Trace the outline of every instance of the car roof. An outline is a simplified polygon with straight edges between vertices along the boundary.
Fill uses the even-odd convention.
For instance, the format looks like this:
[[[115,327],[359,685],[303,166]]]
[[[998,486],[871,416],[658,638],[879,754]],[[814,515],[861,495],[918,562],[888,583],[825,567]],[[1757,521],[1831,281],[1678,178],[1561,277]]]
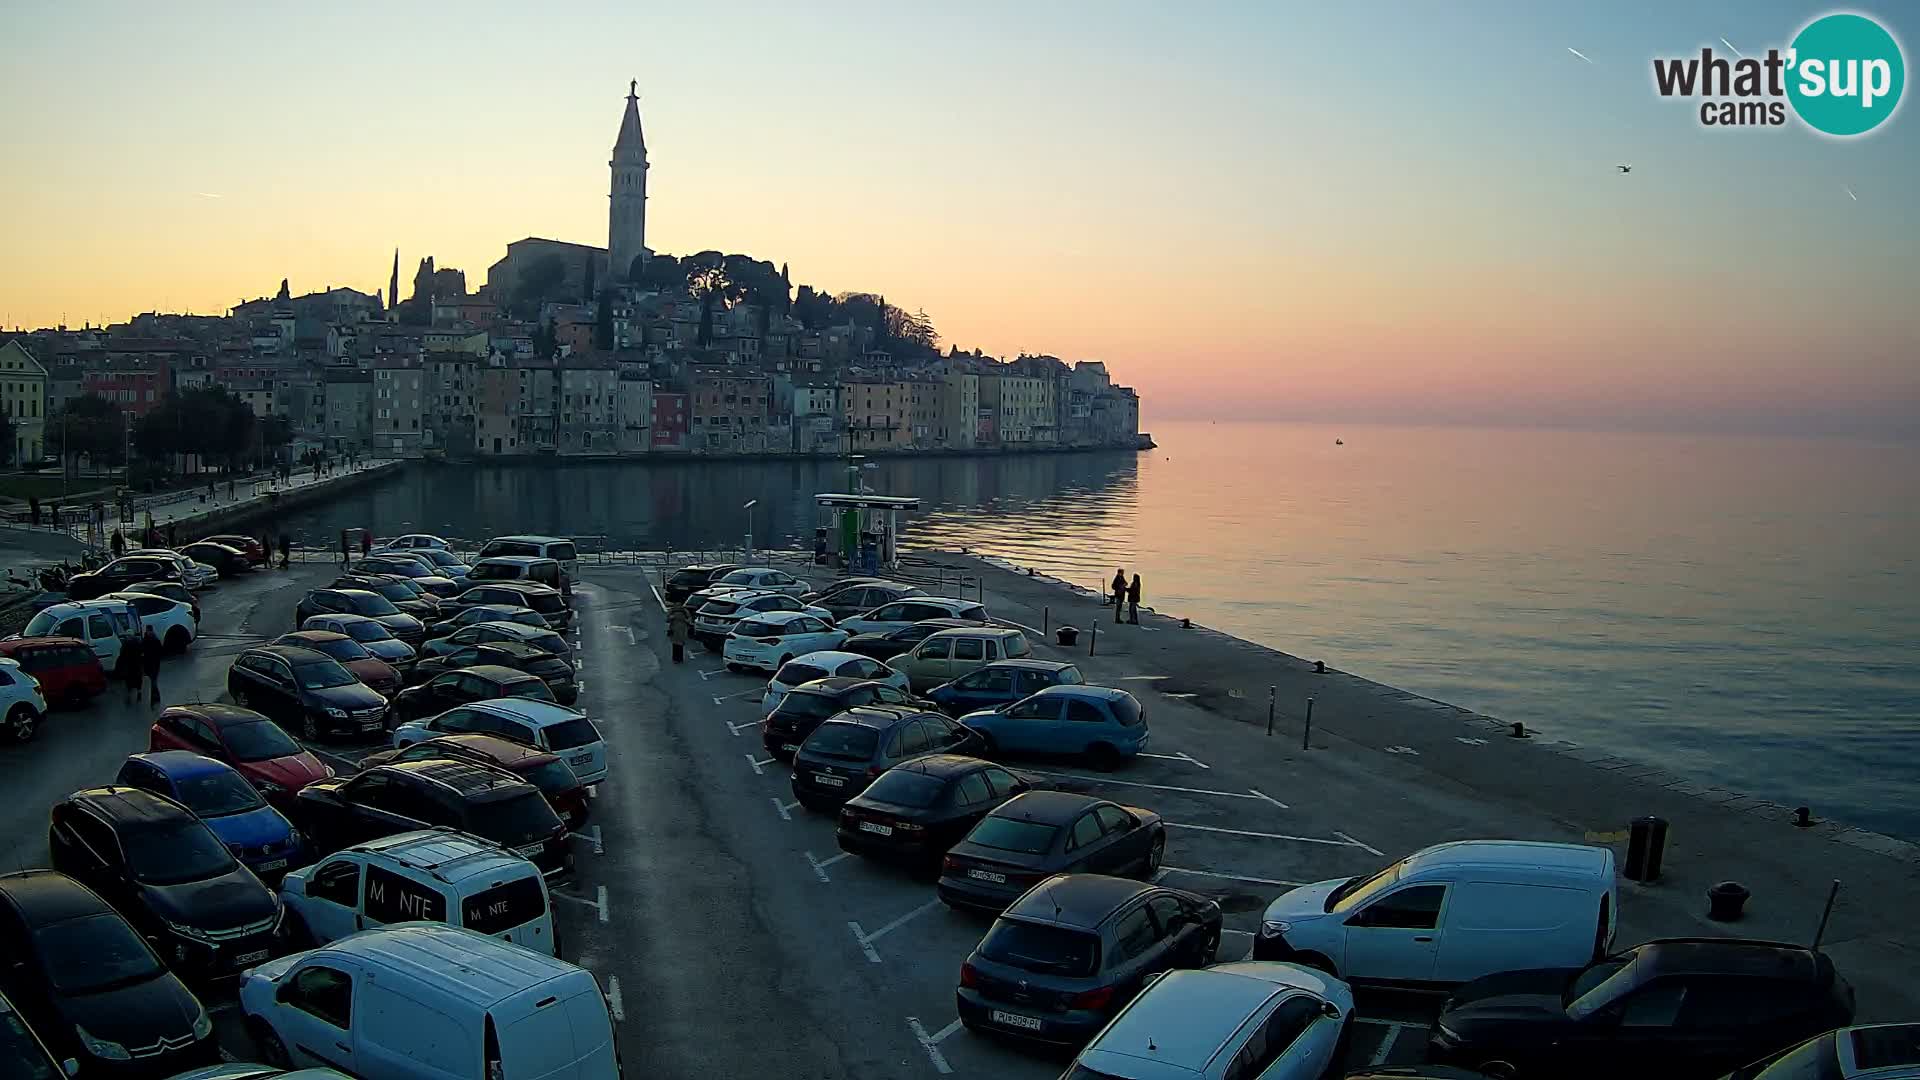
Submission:
[[[538,626],[522,623],[499,620],[482,620],[460,628],[464,630],[476,626],[481,626],[506,629],[517,635],[536,636],[555,632],[544,625]]]
[[[77,638],[52,635],[26,638],[17,638],[0,641],[0,653],[9,653],[22,649],[31,649],[52,646],[77,646],[90,649],[86,642]]]
[[[14,907],[29,926],[42,926],[77,918],[112,912],[112,908],[86,886],[62,873],[48,869],[29,869],[0,876],[0,895],[10,898]]]
[[[525,567],[533,564],[545,562],[556,562],[552,558],[540,556],[504,555],[502,556],[490,556],[480,559],[475,565],[495,564],[500,565],[511,565]]]
[[[943,629],[931,634],[929,638],[945,638],[987,636],[1001,638],[1023,634],[1019,629],[986,625],[973,626]]]
[[[752,614],[751,620],[777,626],[783,626],[800,618],[812,618],[810,614],[804,611],[773,611],[769,612],[756,612]],[[779,594],[755,594],[759,595],[781,595]]]
[[[84,612],[103,609],[124,610],[127,601],[101,598],[81,601],[64,601],[50,605],[41,610],[45,612],[66,613]]]
[[[1022,919],[1089,930],[1097,928],[1121,905],[1140,895],[1156,890],[1156,886],[1146,882],[1094,874],[1063,874],[1051,877],[1033,887],[1006,910],[1006,915]]]
[[[941,715],[918,707],[902,705],[875,704],[856,706],[829,719],[828,723],[844,723],[878,729],[888,728],[901,721],[923,715]]]
[[[952,629],[971,629],[976,628],[980,625],[974,621],[945,617],[938,617],[915,621],[909,626],[934,626]]]
[[[97,811],[100,816],[115,824],[126,825],[171,823],[183,820],[197,820],[191,812],[171,799],[142,789],[126,786],[110,785],[76,791],[68,796],[66,801],[85,805]]]
[[[473,589],[490,588],[505,588],[529,594],[537,593],[559,595],[558,590],[540,583],[521,580],[505,580],[501,581],[483,581],[472,586]]]
[[[306,648],[300,642],[332,642],[342,640],[352,640],[347,636],[336,631],[322,630],[295,630],[281,635],[272,644],[288,647]]]
[[[350,588],[330,588],[329,591],[376,598],[380,598],[379,594],[363,589],[348,587]]]
[[[375,768],[422,777],[452,788],[457,794],[467,798],[504,798],[517,794],[523,789],[531,789],[531,785],[517,775],[494,767],[457,759],[430,759],[421,761],[388,763]]]
[[[452,745],[462,747],[506,764],[518,763],[532,758],[554,758],[558,756],[537,748],[502,737],[483,733],[458,733],[437,736],[414,744],[406,750]]]
[[[573,543],[571,539],[563,537],[528,534],[515,534],[517,535],[497,536],[489,539],[486,543],[492,543],[498,541],[521,542],[549,544],[554,543]]]
[[[1818,956],[1811,950],[1796,944],[1757,940],[1724,938],[1655,939],[1632,949],[1634,967],[1645,969],[1641,980],[1670,975],[1694,976],[1723,975],[1762,977],[1785,981],[1814,982],[1819,972]]]
[[[279,657],[291,665],[303,665],[332,660],[328,656],[315,650],[291,645],[277,645],[269,644],[248,649],[246,654],[265,654]]]
[[[798,684],[791,689],[791,693],[809,694],[826,697],[836,697],[854,687],[867,684],[884,682],[884,680],[847,676],[829,676]]]
[[[993,764],[982,759],[958,754],[933,754],[912,759],[895,766],[893,770],[919,773],[933,777],[948,778],[962,775]]]
[[[356,620],[360,622],[377,623],[377,620],[371,617],[352,613],[318,613],[308,618],[317,618],[333,620],[350,621]]]
[[[837,666],[853,660],[872,659],[861,654],[842,650],[817,650],[794,657],[790,662]]]
[[[584,712],[554,703],[522,698],[495,698],[471,703],[465,708],[477,708],[542,727],[584,717]]]
[[[1835,1050],[1845,1077],[1849,1080],[1901,1080],[1920,1075],[1920,1023],[1904,1022],[1843,1028],[1835,1032]]]
[[[356,845],[346,850],[381,856],[410,868],[428,873],[436,879],[452,884],[480,875],[496,875],[502,870],[524,867],[526,861],[492,842],[470,834],[443,827],[395,834]]]
[[[548,651],[525,641],[503,641],[477,642],[463,647],[479,650],[491,650],[505,655],[525,658],[534,657],[543,657],[549,655]]]
[[[441,988],[452,998],[486,1010],[529,988],[582,971],[573,964],[523,946],[442,923],[417,922],[358,932],[306,954],[320,960],[333,953],[403,973],[424,984]]]
[[[1578,844],[1509,840],[1466,840],[1439,844],[1414,853],[1403,860],[1402,877],[1411,877],[1437,867],[1454,869],[1470,866],[1480,868],[1529,868],[1583,874],[1611,873],[1612,853],[1610,849]]]
[[[518,669],[502,665],[490,664],[480,664],[456,670],[472,674],[499,683],[519,682],[529,680],[538,681],[537,677]]]
[[[269,718],[258,712],[235,705],[217,702],[182,703],[167,707],[161,715],[178,710],[204,719],[216,727],[256,722],[271,722]]]
[[[1055,673],[1078,666],[1072,662],[1046,660],[1026,658],[996,660],[986,665],[986,669],[1007,670],[1028,670]]]
[[[705,573],[709,574],[729,572],[733,569],[740,568],[740,564],[721,563],[713,564],[693,564],[681,567],[676,573],[686,572],[691,573]]]
[[[1040,789],[1024,792],[992,811],[993,815],[1051,825],[1065,825],[1088,808],[1107,801],[1091,795],[1062,791]]]
[[[1201,970],[1177,970],[1164,975],[1152,985],[1150,994],[1140,997],[1111,1022],[1089,1049],[1201,1073],[1222,1050],[1230,1046],[1236,1034],[1277,995],[1288,992],[1271,981],[1215,967]]]
[[[171,779],[180,779],[200,775],[233,772],[231,766],[193,751],[179,749],[132,754],[128,760],[140,760],[153,765]]]

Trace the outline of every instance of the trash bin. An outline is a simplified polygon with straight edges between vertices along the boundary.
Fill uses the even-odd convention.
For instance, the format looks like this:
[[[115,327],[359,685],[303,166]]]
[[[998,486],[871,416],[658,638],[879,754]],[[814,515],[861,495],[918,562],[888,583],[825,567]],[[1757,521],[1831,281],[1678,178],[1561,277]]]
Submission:
[[[1629,845],[1623,873],[1627,879],[1643,883],[1650,883],[1659,879],[1670,824],[1663,818],[1648,816],[1634,819],[1630,825]]]
[[[1056,638],[1057,644],[1063,647],[1071,647],[1076,644],[1079,631],[1076,627],[1062,626],[1056,630]]]
[[[1708,918],[1725,922],[1736,921],[1742,917],[1744,904],[1751,896],[1750,890],[1738,882],[1729,880],[1717,883],[1708,890],[1709,907]]]

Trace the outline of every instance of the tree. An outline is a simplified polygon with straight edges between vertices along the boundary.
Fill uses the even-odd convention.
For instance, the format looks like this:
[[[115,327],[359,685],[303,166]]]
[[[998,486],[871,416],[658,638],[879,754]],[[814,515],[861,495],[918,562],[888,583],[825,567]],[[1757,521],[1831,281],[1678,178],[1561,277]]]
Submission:
[[[293,425],[290,419],[282,414],[268,417],[259,423],[259,433],[262,446],[277,458],[279,450],[290,444],[294,435]]]
[[[532,336],[533,346],[536,357],[543,361],[550,361],[558,352],[557,329],[553,320],[550,316],[545,322],[536,326]]]
[[[595,348],[599,350],[610,350],[614,348],[614,332],[610,289],[599,294],[596,310],[594,337]]]
[[[247,404],[221,387],[201,387],[168,396],[135,424],[133,442],[144,458],[159,462],[173,455],[195,454],[205,461],[223,461],[230,467],[253,449],[256,432],[256,418]]]
[[[713,311],[718,295],[718,291],[709,291],[703,295],[697,341],[697,346],[701,348],[710,348],[713,335]]]
[[[124,456],[124,430],[121,406],[96,393],[88,393],[69,400],[61,411],[48,416],[46,424],[46,443],[49,453],[65,458],[85,454],[96,463],[119,464]]]

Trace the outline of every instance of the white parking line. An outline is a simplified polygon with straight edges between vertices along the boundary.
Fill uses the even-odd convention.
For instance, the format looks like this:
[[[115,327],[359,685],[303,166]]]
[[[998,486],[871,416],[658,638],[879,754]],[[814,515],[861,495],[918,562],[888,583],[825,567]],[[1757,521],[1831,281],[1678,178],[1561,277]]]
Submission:
[[[722,704],[727,701],[755,696],[762,696],[765,692],[765,687],[755,687],[733,694],[713,697],[716,704]]]
[[[607,997],[610,1014],[615,1022],[623,1022],[625,1017],[623,1001],[618,978],[614,976],[609,976]]]
[[[1351,845],[1362,849],[1377,857],[1384,857],[1383,852],[1364,843],[1341,831],[1335,830],[1334,835],[1341,838]]]
[[[1358,1017],[1351,1017],[1352,1022],[1383,1026],[1389,1029],[1369,1061],[1370,1066],[1382,1065],[1390,1055],[1395,1044],[1405,1029],[1418,1026],[1396,1021]]]
[[[649,582],[648,587],[656,602],[664,614],[667,610],[667,606],[659,591],[658,587]]]
[[[1210,771],[1210,766],[1203,763],[1183,752],[1172,754],[1162,754],[1141,752],[1137,756],[1166,760],[1175,760],[1184,761]]]
[[[1289,809],[1289,805],[1271,797],[1262,792],[1257,789],[1250,788],[1249,791],[1256,796],[1272,804],[1281,809]]]
[[[611,920],[607,906],[607,890],[605,886],[599,886],[597,893],[597,900],[591,900],[555,889],[549,890],[549,895],[554,898],[561,899],[584,906],[597,908],[598,920],[604,924]]]
[[[1167,827],[1255,838],[1307,843],[1331,846],[1362,846],[1350,839],[1329,839],[1283,834],[1166,821],[1162,823]]]
[[[914,1036],[928,1056],[936,1071],[942,1074],[950,1074],[952,1069],[937,1045],[937,1038],[929,1036],[920,1020],[915,1017],[908,1017],[907,1022]],[[951,1027],[959,1024],[957,1019]]]
[[[858,922],[849,921],[848,926],[870,961],[874,963],[880,963],[880,957],[873,947],[873,942],[926,912],[941,905],[942,901],[935,898],[887,924],[870,934],[863,931]]]
[[[1028,769],[1015,770],[1041,776],[1070,779],[1093,784],[1105,784],[1243,799],[1262,799],[1271,802],[1266,796],[1243,792],[1233,792],[1146,783],[1141,782]]]
[[[877,964],[881,962],[880,956],[868,941],[859,923],[850,920],[847,924],[855,939],[870,962]]]
[[[586,789],[589,798],[597,800],[598,796],[598,787],[596,783],[595,785],[588,785]]]
[[[791,821],[790,810],[799,805],[797,802],[791,803],[783,803],[778,797],[770,797],[770,801],[775,807],[776,811],[783,821]]]
[[[735,737],[739,736],[742,730],[753,729],[758,729],[761,725],[760,721],[756,720],[742,723],[725,722],[730,731]]]
[[[1173,866],[1163,865],[1161,869],[1162,873],[1170,872],[1269,885],[1280,887],[1296,887],[1304,883],[1281,880]]]
[[[598,920],[604,925],[610,922],[610,911],[608,890],[606,886],[602,885],[597,887]]]
[[[764,766],[777,763],[777,759],[771,757],[764,759],[757,759],[750,753],[742,755],[749,763],[756,775],[764,775],[763,768]]]
[[[722,669],[718,669],[711,671],[703,671],[699,673],[703,680],[708,680],[717,676],[731,673],[728,668],[723,667]]]
[[[809,851],[803,852],[812,867],[819,881],[823,883],[831,882],[826,871],[826,867],[849,857],[847,853],[843,852],[825,860],[820,860]]]
[[[637,645],[637,638],[631,626],[623,624],[614,628],[624,633],[628,640],[630,645]]]
[[[586,833],[576,832],[570,833],[574,838],[591,843],[595,855],[604,855],[604,844],[600,826],[596,824]]]

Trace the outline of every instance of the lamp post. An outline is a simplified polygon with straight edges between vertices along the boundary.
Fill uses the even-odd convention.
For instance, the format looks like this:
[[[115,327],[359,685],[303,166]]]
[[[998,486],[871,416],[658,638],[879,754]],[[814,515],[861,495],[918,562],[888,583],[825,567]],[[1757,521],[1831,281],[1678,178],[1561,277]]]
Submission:
[[[751,499],[743,504],[742,508],[746,515],[746,528],[744,548],[744,561],[752,563],[753,535],[751,510],[757,503],[757,499]]]

